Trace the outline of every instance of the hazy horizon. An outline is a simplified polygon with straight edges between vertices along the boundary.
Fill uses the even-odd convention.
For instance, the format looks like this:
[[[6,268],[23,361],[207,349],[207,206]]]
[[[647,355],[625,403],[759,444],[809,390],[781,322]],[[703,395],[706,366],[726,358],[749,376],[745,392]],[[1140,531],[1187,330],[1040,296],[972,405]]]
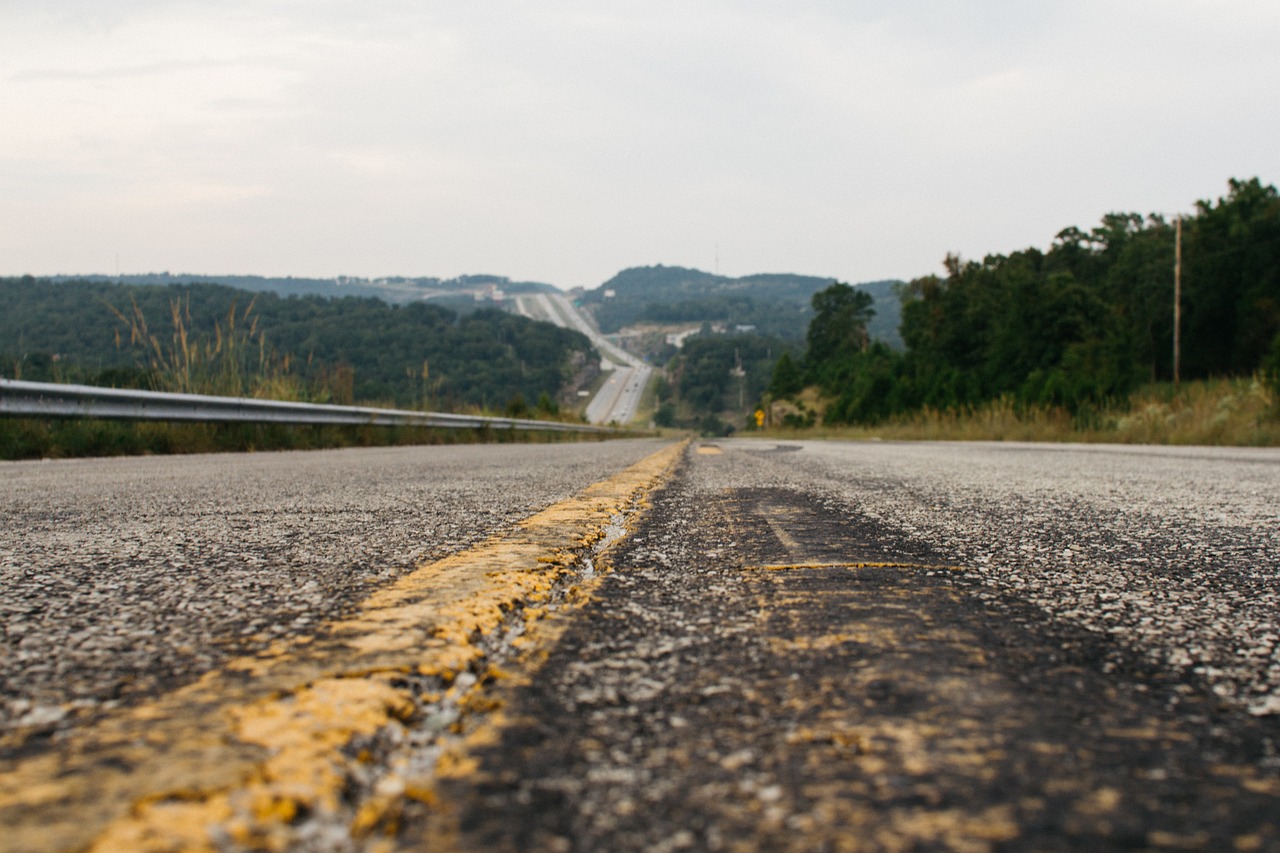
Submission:
[[[470,271],[451,276],[434,275],[430,273],[412,274],[391,274],[376,276],[359,276],[342,273],[330,276],[316,275],[268,275],[252,272],[230,272],[216,273],[189,271],[176,272],[169,270],[108,272],[96,271],[33,273],[5,273],[4,277],[20,277],[30,275],[35,278],[56,278],[60,279],[95,278],[122,279],[148,277],[229,279],[244,278],[260,278],[266,280],[288,279],[337,282],[343,279],[375,283],[396,280],[435,279],[445,283],[463,278],[490,277],[505,279],[514,284],[536,284],[552,286],[562,291],[569,291],[581,286],[585,290],[597,289],[612,280],[616,275],[631,269],[660,266],[685,268],[704,274],[732,279],[756,276],[796,275],[835,280],[835,277],[779,270],[748,272],[732,276],[709,270],[670,264],[648,264],[623,267],[605,279],[594,284],[565,287],[552,282],[518,278],[485,271]],[[844,282],[855,286],[901,280],[896,278]]]

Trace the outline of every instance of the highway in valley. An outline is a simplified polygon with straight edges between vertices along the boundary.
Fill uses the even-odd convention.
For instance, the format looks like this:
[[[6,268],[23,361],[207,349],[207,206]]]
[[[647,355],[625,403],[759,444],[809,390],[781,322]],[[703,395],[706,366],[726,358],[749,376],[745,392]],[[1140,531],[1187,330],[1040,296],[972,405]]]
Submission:
[[[585,414],[589,423],[627,425],[635,418],[640,401],[652,375],[652,368],[643,361],[614,344],[592,326],[582,314],[561,294],[538,293],[534,295],[517,297],[517,308],[522,315],[580,331],[589,338],[600,354],[608,376],[588,405]]]
[[[0,699],[0,850],[406,851],[411,850],[1280,850],[1280,454],[1277,450],[735,439],[691,444],[652,440],[15,463],[0,464]]]

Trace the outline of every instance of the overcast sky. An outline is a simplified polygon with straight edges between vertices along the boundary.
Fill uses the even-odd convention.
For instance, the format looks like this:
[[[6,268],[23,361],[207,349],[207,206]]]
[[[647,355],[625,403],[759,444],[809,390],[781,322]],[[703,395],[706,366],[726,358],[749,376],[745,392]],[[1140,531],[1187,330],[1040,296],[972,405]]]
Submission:
[[[0,274],[152,272],[332,276],[496,274],[565,286],[595,286],[629,265],[683,265],[730,275],[791,271],[855,282],[935,273],[947,252],[973,257],[1048,244],[1065,225],[1092,227],[1106,211],[1189,212],[1197,199],[1220,197],[1230,176],[1280,182],[1280,3],[1275,0],[789,0],[635,0],[452,0],[0,0]]]

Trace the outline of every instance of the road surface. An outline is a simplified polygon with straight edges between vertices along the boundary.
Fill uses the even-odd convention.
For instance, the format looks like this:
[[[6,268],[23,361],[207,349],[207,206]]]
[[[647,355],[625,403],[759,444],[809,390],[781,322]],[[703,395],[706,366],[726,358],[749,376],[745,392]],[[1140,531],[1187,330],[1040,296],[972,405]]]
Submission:
[[[464,849],[961,850],[1280,849],[1280,656],[1280,454],[1274,452],[983,445],[726,442],[702,447],[613,559],[615,568],[528,683],[502,697],[507,723],[482,731],[469,772],[444,783]]]
[[[60,726],[194,679],[227,659],[263,648],[280,637],[307,633],[425,561],[437,560],[512,528],[516,522],[644,456],[656,445],[650,441],[548,445],[483,445],[0,463],[0,620],[5,625],[0,665],[0,730],[7,738],[27,720],[55,720]]]
[[[6,466],[5,604],[11,654],[33,636],[42,656],[6,671],[5,690],[48,712],[8,731],[0,777],[1,848],[142,849],[1277,850],[1280,845],[1280,454],[1275,451],[983,444],[727,441],[681,449],[656,442],[467,450],[452,464],[446,450],[233,457],[190,461],[212,483],[186,509],[182,459]],[[146,653],[127,655],[156,626],[159,676],[88,711],[74,703],[99,696],[109,658],[76,652],[95,636],[128,636],[120,671],[147,673]],[[205,631],[214,659],[196,664],[172,646],[186,630]],[[345,580],[385,561],[395,566],[359,591]],[[313,503],[326,508],[299,525],[281,521]],[[501,470],[516,463],[520,494],[501,486]],[[261,599],[268,629],[244,633]],[[457,496],[461,515],[435,505]],[[359,468],[383,482],[362,488]],[[361,509],[343,514],[348,489]],[[291,590],[311,598],[290,610]]]

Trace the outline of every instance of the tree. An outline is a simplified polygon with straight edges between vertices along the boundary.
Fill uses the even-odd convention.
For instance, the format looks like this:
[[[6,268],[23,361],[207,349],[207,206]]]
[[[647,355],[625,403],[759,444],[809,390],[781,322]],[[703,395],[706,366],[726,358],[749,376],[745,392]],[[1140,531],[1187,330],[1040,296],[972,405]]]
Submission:
[[[1197,201],[1198,214],[1187,223],[1184,236],[1184,369],[1187,376],[1242,375],[1257,369],[1280,328],[1280,196],[1275,187],[1253,180],[1230,180],[1228,195],[1216,202]]]
[[[803,389],[804,381],[802,369],[791,356],[790,351],[784,351],[775,365],[768,391],[775,398],[785,397],[797,393]]]
[[[810,323],[807,335],[808,351],[806,361],[812,372],[812,378],[820,378],[832,364],[847,356],[864,351],[868,345],[867,324],[874,313],[872,296],[847,284],[834,281],[830,286],[814,295],[812,301],[814,316]]]

